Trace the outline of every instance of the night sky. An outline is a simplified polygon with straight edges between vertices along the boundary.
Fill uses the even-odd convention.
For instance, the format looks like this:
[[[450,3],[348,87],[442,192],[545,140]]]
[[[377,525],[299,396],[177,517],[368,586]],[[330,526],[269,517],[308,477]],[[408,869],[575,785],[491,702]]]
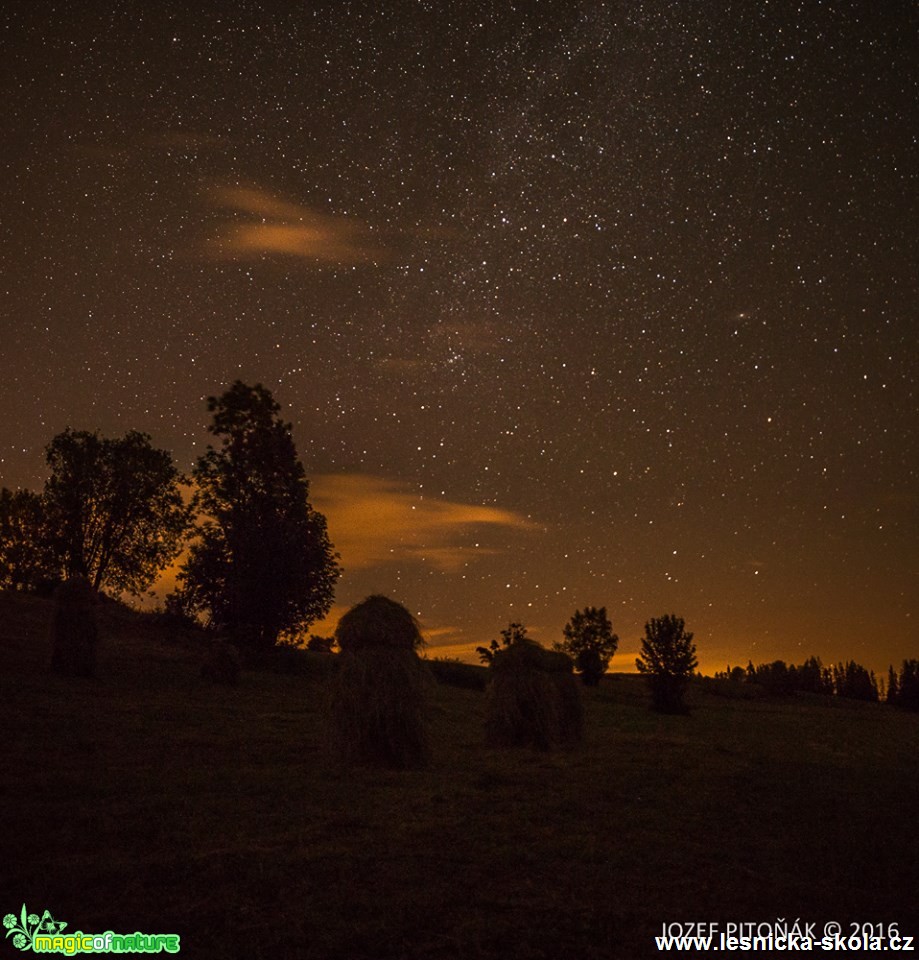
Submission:
[[[919,450],[917,446],[917,25],[914,3],[813,1],[431,2],[232,3],[207,14],[182,3],[8,4],[1,15],[4,109],[0,222],[0,485],[39,489],[45,478],[43,447],[66,426],[117,435],[143,429],[187,471],[208,442],[206,400],[237,379],[268,386],[282,406],[346,572],[337,589],[336,612],[374,591],[389,594],[417,613],[437,653],[467,658],[514,619],[548,645],[577,607],[606,605],[622,642],[611,669],[632,669],[645,620],[674,611],[693,629],[703,670],[767,660],[854,659],[878,671],[919,653]]]

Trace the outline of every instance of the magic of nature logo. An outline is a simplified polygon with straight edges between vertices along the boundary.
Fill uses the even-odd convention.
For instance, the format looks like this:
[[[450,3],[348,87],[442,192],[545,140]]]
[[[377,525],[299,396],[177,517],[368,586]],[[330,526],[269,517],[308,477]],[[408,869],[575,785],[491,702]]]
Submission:
[[[176,934],[149,934],[138,932],[121,934],[110,931],[94,934],[81,931],[65,934],[67,923],[55,920],[47,908],[41,916],[29,912],[23,903],[20,916],[10,913],[3,916],[3,925],[6,930],[6,938],[13,936],[12,945],[20,950],[41,953],[72,955],[80,953],[178,953],[180,949],[180,937]]]

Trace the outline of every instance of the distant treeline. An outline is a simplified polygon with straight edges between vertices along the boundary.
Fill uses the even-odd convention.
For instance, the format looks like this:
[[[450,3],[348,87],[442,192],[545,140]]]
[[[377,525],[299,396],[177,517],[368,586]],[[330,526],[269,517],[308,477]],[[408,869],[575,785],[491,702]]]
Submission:
[[[734,666],[715,674],[715,680],[736,685],[746,684],[754,685],[767,695],[787,695],[801,692],[834,696],[870,702],[883,702],[913,710],[919,710],[919,659],[904,660],[899,673],[893,666],[889,667],[886,683],[878,680],[873,672],[853,660],[824,667],[819,657],[811,656],[800,665],[788,664],[781,660],[754,666],[751,660],[746,667]]]

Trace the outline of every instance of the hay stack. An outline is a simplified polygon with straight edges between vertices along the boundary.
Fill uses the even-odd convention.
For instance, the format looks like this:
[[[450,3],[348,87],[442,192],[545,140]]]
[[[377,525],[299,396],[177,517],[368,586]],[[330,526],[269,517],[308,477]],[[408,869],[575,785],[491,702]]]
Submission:
[[[229,686],[234,686],[238,685],[241,668],[241,659],[237,649],[226,637],[218,637],[211,640],[207,656],[201,667],[200,676],[214,683]]]
[[[566,654],[546,650],[531,640],[520,640],[495,654],[490,670],[492,675],[487,691],[486,712],[486,738],[492,745],[510,747],[531,746],[541,750],[549,750],[552,746],[576,743],[582,738],[583,717],[579,691],[572,670],[572,661]]]
[[[415,650],[425,645],[417,623],[409,611],[402,605],[384,596],[373,595],[353,607],[341,619],[334,634],[342,652],[357,651],[374,648]]]
[[[403,606],[383,596],[371,596],[351,609],[341,620],[336,631],[336,638],[341,649],[330,698],[330,746],[335,756],[347,762],[369,763],[400,769],[424,766],[429,758],[425,724],[425,688],[428,680],[424,666],[415,651],[423,642],[416,621]]]
[[[55,592],[51,628],[52,650],[51,668],[54,673],[65,676],[93,677],[96,671],[98,636],[98,630],[95,610],[96,594],[88,580],[82,577],[75,577],[61,583]]]
[[[573,661],[566,653],[546,651],[547,658],[544,662],[555,687],[558,706],[558,716],[559,724],[556,733],[559,744],[568,746],[581,742],[583,738],[583,707],[579,686],[573,671]]]

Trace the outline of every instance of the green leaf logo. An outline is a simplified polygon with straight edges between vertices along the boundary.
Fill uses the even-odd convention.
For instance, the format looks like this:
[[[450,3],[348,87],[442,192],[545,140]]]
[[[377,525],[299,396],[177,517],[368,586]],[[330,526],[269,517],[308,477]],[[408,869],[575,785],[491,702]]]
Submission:
[[[34,937],[39,933],[54,935],[58,934],[68,925],[63,922],[55,921],[49,911],[45,910],[41,917],[34,913],[29,913],[24,903],[19,918],[11,913],[3,916],[3,926],[6,930],[6,937],[13,937],[13,946],[22,950],[31,949]]]

